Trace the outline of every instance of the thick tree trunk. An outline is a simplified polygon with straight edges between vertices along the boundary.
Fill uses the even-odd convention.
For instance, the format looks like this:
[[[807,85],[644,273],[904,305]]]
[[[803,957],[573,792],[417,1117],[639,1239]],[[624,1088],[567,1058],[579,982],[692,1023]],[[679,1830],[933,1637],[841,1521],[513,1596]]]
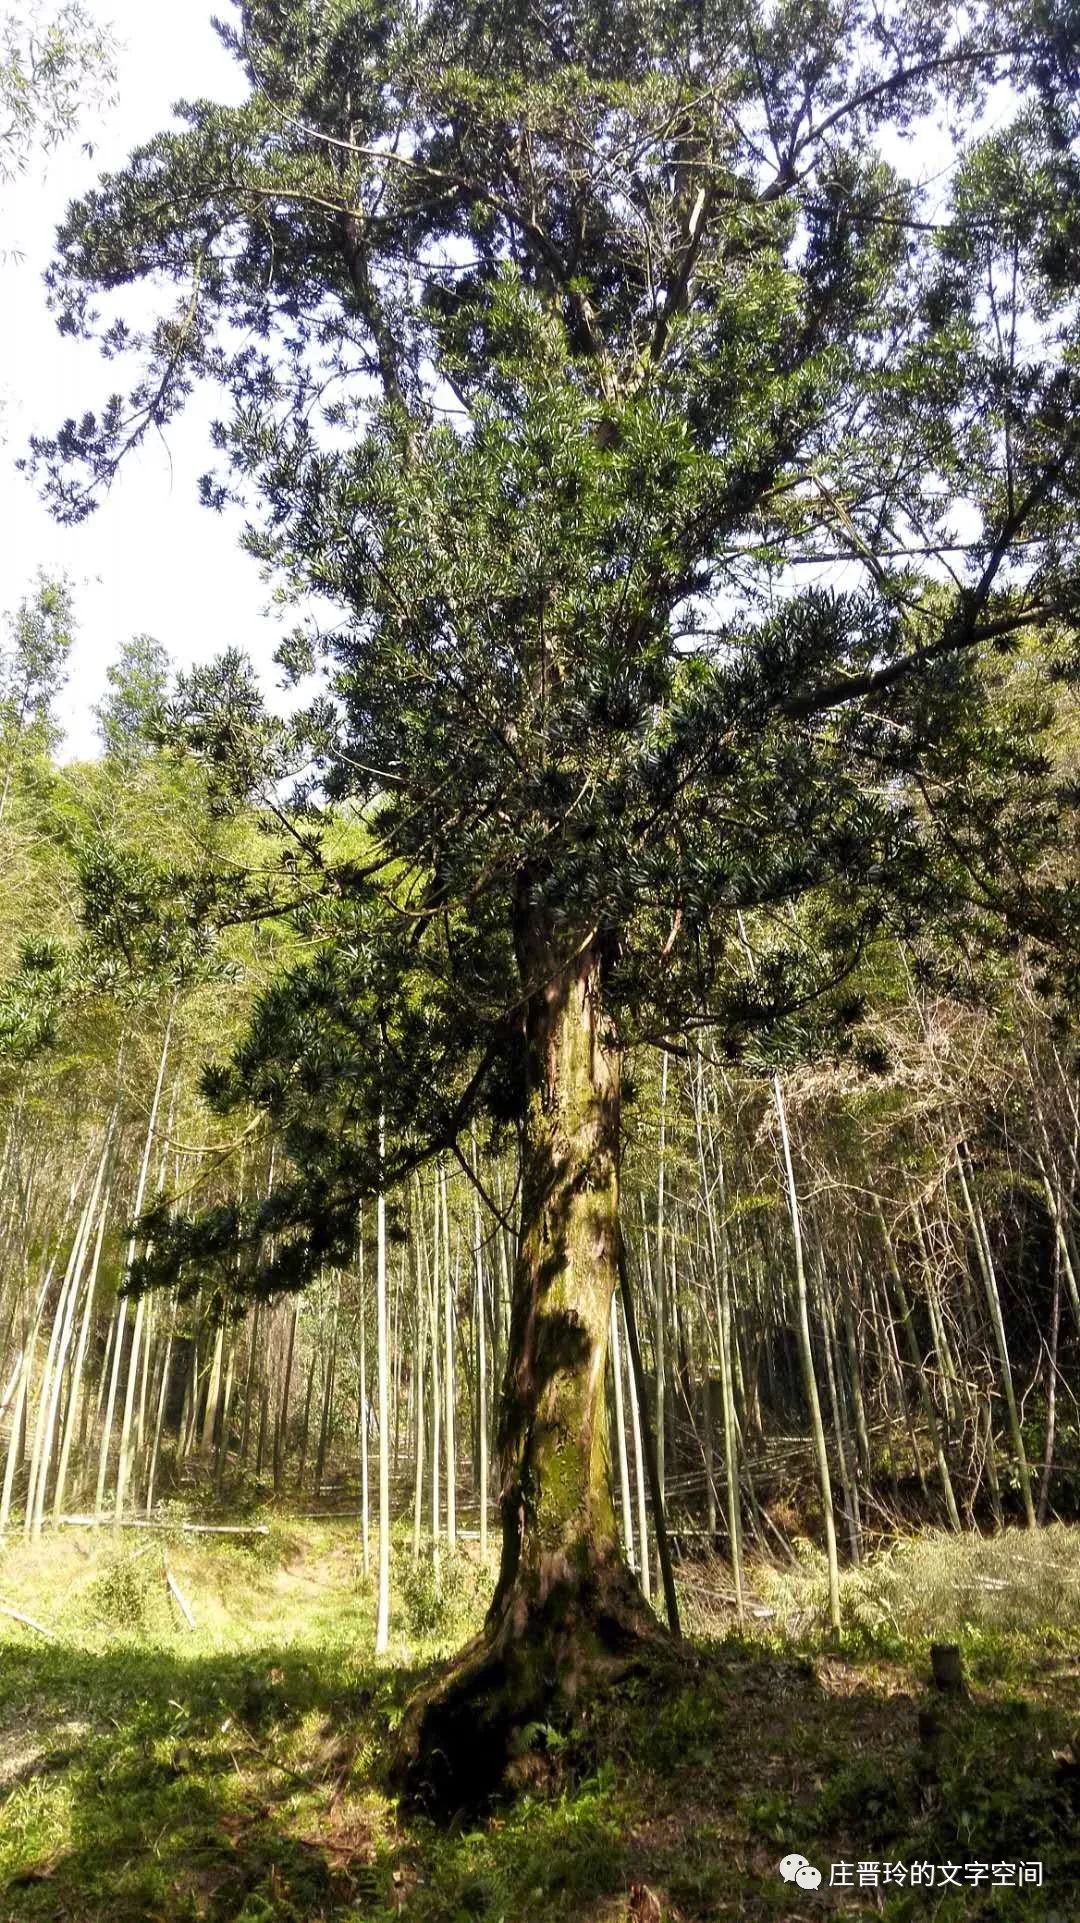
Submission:
[[[618,1271],[620,1063],[601,1005],[601,960],[592,945],[563,967],[534,919],[519,934],[519,959],[529,992],[526,1008],[527,1086],[522,1138],[521,1219],[500,1427],[502,1550],[500,1572],[484,1633],[441,1682],[414,1700],[403,1730],[397,1774],[407,1793],[436,1810],[472,1806],[496,1788],[511,1758],[515,1729],[563,1710],[587,1687],[625,1664],[660,1632],[620,1551],[612,1496],[604,1399],[610,1308]]]
[[[645,1619],[642,1605],[620,1555],[610,1482],[603,1394],[611,1305],[617,1279],[620,1063],[601,1008],[599,958],[587,948],[572,969],[555,975],[547,945],[533,931],[526,979],[541,980],[529,1003],[527,1108],[523,1138],[522,1213],[500,1434],[503,1561],[489,1620],[493,1627],[546,1604],[554,1592],[603,1591],[613,1584],[620,1599],[629,1598],[637,1621]]]

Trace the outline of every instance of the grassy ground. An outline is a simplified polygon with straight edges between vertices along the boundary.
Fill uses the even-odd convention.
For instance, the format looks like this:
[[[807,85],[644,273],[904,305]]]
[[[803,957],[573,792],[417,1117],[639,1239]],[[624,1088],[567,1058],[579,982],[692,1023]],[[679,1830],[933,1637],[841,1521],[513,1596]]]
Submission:
[[[19,1541],[0,1551],[0,1600],[54,1630],[52,1642],[0,1616],[0,1918],[3,1923],[375,1923],[400,1916],[412,1923],[631,1923],[709,1919],[997,1918],[1072,1923],[1080,1909],[1080,1532],[1056,1527],[1031,1540],[1017,1533],[986,1543],[923,1536],[844,1578],[845,1637],[830,1650],[820,1629],[824,1573],[809,1547],[790,1573],[755,1572],[756,1597],[773,1612],[736,1637],[707,1568],[687,1573],[684,1604],[699,1637],[687,1652],[683,1686],[631,1684],[566,1733],[533,1728],[534,1793],[473,1827],[441,1832],[401,1816],[380,1783],[387,1743],[404,1701],[423,1670],[476,1619],[482,1599],[470,1565],[453,1568],[442,1605],[401,1550],[393,1662],[373,1662],[373,1597],[347,1526],[295,1524],[249,1540],[125,1534],[119,1548],[75,1530],[30,1552]],[[827,1888],[831,1861],[968,1862],[1043,1861],[1045,1888]],[[972,1683],[968,1698],[945,1702],[927,1687],[930,1637],[959,1641]],[[822,1889],[806,1891],[779,1878],[778,1859],[796,1849],[826,1871]],[[191,1631],[165,1583],[166,1562],[197,1620]]]

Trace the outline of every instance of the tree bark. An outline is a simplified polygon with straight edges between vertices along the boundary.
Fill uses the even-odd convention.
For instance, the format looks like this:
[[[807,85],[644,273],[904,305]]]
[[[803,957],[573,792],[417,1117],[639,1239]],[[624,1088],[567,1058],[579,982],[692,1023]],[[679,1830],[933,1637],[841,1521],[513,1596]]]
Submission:
[[[620,1551],[610,1481],[604,1397],[610,1309],[618,1272],[620,1057],[602,1006],[602,960],[596,944],[585,943],[570,966],[560,965],[552,937],[534,913],[520,915],[515,933],[525,998],[526,1087],[521,1139],[521,1217],[500,1425],[502,1551],[500,1572],[484,1632],[461,1656],[447,1677],[415,1698],[404,1721],[396,1774],[408,1797],[441,1812],[474,1806],[492,1793],[507,1773],[516,1729],[566,1710],[585,1688],[622,1667],[661,1634]]]

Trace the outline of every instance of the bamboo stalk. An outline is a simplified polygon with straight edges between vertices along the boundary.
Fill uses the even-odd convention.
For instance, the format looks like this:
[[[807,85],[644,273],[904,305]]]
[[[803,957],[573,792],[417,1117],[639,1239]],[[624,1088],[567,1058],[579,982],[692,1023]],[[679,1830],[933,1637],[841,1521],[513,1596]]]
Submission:
[[[376,1208],[377,1239],[376,1296],[377,1326],[377,1384],[379,1439],[379,1562],[376,1654],[386,1653],[389,1642],[390,1598],[390,1443],[388,1391],[386,1241],[385,1198],[380,1179]],[[380,1116],[379,1150],[381,1166],[385,1152],[384,1124]]]
[[[629,1353],[639,1411],[641,1440],[651,1493],[657,1553],[669,1625],[673,1635],[681,1636],[679,1613],[664,1513],[663,1495],[656,1456],[644,1401],[643,1375],[636,1323],[625,1255],[625,1246],[620,1226],[617,1235],[618,1267]],[[643,1567],[646,1560],[643,1552]]]

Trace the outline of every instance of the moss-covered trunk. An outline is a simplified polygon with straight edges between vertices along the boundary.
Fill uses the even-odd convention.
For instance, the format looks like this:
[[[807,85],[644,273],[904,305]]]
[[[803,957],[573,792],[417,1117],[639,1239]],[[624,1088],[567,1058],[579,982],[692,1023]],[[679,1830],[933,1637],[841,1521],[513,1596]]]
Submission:
[[[514,1591],[541,1599],[558,1583],[576,1584],[592,1566],[619,1555],[608,1465],[604,1394],[611,1297],[616,1283],[621,1061],[602,1009],[600,961],[590,946],[567,968],[560,969],[540,931],[532,929],[521,972],[536,984],[526,1007],[527,1088],[521,1150],[521,1221],[499,1434],[503,1539],[501,1570],[491,1612],[496,1623]]]
[[[520,918],[516,933],[525,992],[526,1090],[521,1149],[521,1219],[500,1427],[502,1550],[500,1571],[484,1633],[441,1682],[415,1700],[405,1724],[397,1773],[405,1788],[434,1807],[464,1808],[495,1787],[519,1751],[522,1725],[555,1717],[602,1677],[617,1672],[660,1633],[619,1548],[608,1458],[605,1379],[611,1301],[617,1277],[621,1057],[603,1006],[603,961],[597,945],[586,942],[567,964],[550,933],[536,917]]]

